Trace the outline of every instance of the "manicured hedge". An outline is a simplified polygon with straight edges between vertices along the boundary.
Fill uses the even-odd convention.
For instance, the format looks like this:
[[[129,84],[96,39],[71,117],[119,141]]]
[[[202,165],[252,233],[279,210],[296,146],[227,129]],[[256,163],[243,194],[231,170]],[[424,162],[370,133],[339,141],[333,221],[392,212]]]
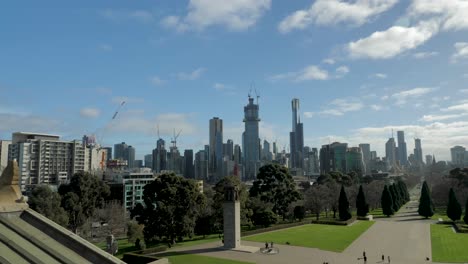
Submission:
[[[461,223],[457,222],[453,223],[452,223],[457,233],[468,233],[468,228]]]
[[[273,226],[266,228],[262,228],[254,230],[246,231],[242,232],[241,235],[242,236],[246,236],[253,235],[261,233],[273,231],[288,228],[303,225],[311,223],[308,221],[299,221],[301,222],[297,222],[285,224],[281,224]]]
[[[133,253],[125,253],[122,260],[123,261],[127,263],[138,264],[144,264],[152,262],[158,260],[158,258],[150,256],[146,256]]]
[[[334,225],[345,226],[350,224],[354,222],[357,219],[354,217],[346,221],[332,220],[312,220],[311,223],[314,224],[319,224]]]
[[[167,250],[168,248],[168,247],[164,245],[160,245],[160,246],[149,248],[144,250],[134,251],[129,253],[136,254],[140,254],[144,255],[156,253],[162,252]]]

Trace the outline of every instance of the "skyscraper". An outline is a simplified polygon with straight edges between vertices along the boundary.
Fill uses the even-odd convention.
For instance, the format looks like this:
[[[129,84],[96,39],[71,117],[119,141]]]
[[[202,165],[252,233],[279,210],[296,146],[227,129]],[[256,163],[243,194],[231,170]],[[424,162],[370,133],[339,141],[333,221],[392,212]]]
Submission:
[[[209,120],[209,136],[210,158],[210,177],[215,177],[219,179],[222,175],[223,153],[223,124],[222,119],[218,118],[219,117],[215,117]]]
[[[112,160],[113,155],[112,154],[112,147],[105,147],[101,149],[105,149],[107,154],[107,160]]]
[[[128,147],[128,145],[124,142],[117,144],[114,145],[114,159],[126,160],[125,157],[125,151]]]
[[[407,164],[408,159],[406,158],[408,157],[407,152],[407,148],[404,136],[404,131],[397,131],[398,150],[398,158],[401,166],[406,166]]]
[[[159,138],[156,143],[156,147],[153,151],[153,170],[157,173],[167,169],[167,151],[165,148],[165,142],[163,139]]]
[[[365,171],[362,172],[366,174],[369,173],[370,173],[370,165],[371,157],[370,144],[364,143],[360,144],[359,145],[359,146],[361,149],[362,154],[363,158],[364,166]]]
[[[421,143],[421,139],[416,138],[415,141],[415,146],[414,153],[415,159],[418,164],[416,165],[421,166],[423,165],[423,156]]]
[[[233,160],[234,146],[233,140],[229,139],[228,139],[226,144],[224,146],[224,156],[228,157],[228,160]]]
[[[243,134],[243,150],[244,156],[243,163],[244,161],[245,172],[244,177],[248,180],[256,178],[256,175],[259,168],[259,157],[260,153],[259,142],[259,124],[260,120],[259,115],[259,105],[254,103],[254,99],[249,95],[248,99],[249,103],[244,108],[244,117],[243,121],[245,124],[245,130]]]
[[[153,156],[152,154],[148,154],[144,156],[144,163],[146,164],[144,164],[146,168],[151,168],[152,170],[153,166]]]
[[[190,149],[186,149],[184,152],[185,166],[184,173],[184,177],[190,179],[194,179],[195,177],[194,173],[195,175],[193,160],[193,150]]]
[[[290,132],[290,160],[292,168],[303,168],[303,150],[304,146],[303,129],[303,125],[300,121],[299,110],[300,106],[299,99],[295,98],[291,101],[292,111],[292,132]]]
[[[459,166],[464,166],[465,158],[465,154],[466,150],[464,147],[460,146],[455,146],[450,149],[451,155],[451,160],[454,165]]]
[[[364,167],[363,156],[360,147],[352,147],[347,150],[346,155],[347,173],[352,172],[354,171],[360,175],[363,175]]]
[[[208,178],[208,158],[209,154],[207,150],[199,150],[195,155],[195,166],[194,164],[195,170],[195,179],[200,180],[207,180]]]
[[[124,159],[125,160],[129,161],[128,162],[128,168],[135,168],[135,148],[131,146],[129,146],[125,149],[124,154],[125,152]]]
[[[330,172],[335,170],[335,162],[333,150],[330,145],[326,144],[328,145],[322,145],[321,149],[320,150],[320,173],[322,174],[326,174]]]
[[[392,137],[391,139],[390,137],[385,146],[386,154],[387,167],[393,168],[395,166],[396,162],[396,146],[394,138]]]

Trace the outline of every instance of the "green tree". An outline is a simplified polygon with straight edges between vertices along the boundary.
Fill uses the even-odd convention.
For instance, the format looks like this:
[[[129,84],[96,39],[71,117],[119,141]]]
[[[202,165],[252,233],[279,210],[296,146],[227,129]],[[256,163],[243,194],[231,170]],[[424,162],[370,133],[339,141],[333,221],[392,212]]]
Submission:
[[[399,210],[400,206],[400,204],[398,194],[396,191],[394,184],[393,184],[389,186],[389,190],[391,194],[392,198],[392,207],[394,212],[397,212]]]
[[[339,199],[339,206],[338,204],[339,212],[339,216],[340,220],[345,221],[351,218],[352,216],[350,212],[350,208],[348,199],[343,185],[341,188]]]
[[[140,224],[133,220],[131,220],[127,222],[127,238],[129,243],[132,243],[136,245],[137,238],[138,239],[142,240],[144,238],[143,235],[143,230],[144,226]]]
[[[468,225],[468,197],[465,205],[465,214],[463,219],[466,225],[467,223]]]
[[[260,168],[256,180],[250,190],[250,197],[258,197],[262,201],[274,204],[272,210],[275,214],[280,215],[285,219],[290,204],[300,199],[301,197],[300,193],[296,189],[295,184],[292,177],[287,168],[278,164],[268,164]]]
[[[462,213],[462,209],[460,204],[457,199],[454,191],[453,188],[450,188],[449,197],[449,201],[447,207],[447,216],[453,221],[460,220]]]
[[[60,195],[56,192],[52,191],[47,185],[40,185],[33,189],[32,193],[29,197],[28,202],[30,208],[38,212],[53,221],[63,226],[68,226],[68,217],[67,213],[61,206],[61,199]]]
[[[367,204],[365,196],[362,185],[360,185],[358,194],[356,200],[357,215],[363,217],[364,217],[368,214],[369,210],[369,205]]]
[[[298,205],[294,207],[294,218],[299,220],[300,221],[304,219],[305,215],[305,210],[304,206]]]
[[[104,207],[105,200],[110,194],[110,190],[108,186],[97,177],[85,172],[75,174],[71,179],[69,184],[59,186],[59,194],[61,195],[62,199],[61,203],[68,215],[69,221],[69,226],[75,233],[80,226],[81,227],[86,220],[95,214],[96,209]]]
[[[131,216],[136,218],[139,223],[144,225],[144,236],[146,242],[158,239],[162,239],[166,241],[172,246],[177,240],[181,241],[186,236],[192,237],[198,213],[197,208],[198,205],[205,202],[201,193],[200,193],[195,181],[183,178],[172,173],[166,173],[161,175],[152,182],[146,185],[144,188],[143,196],[144,206],[138,206],[131,212]]]
[[[392,197],[388,188],[386,184],[382,193],[381,200],[382,213],[388,217],[394,214]]]
[[[422,187],[421,194],[419,202],[419,206],[418,211],[419,215],[424,216],[422,217],[428,218],[434,215],[434,208],[431,197],[429,188],[426,182],[427,181],[424,181]]]

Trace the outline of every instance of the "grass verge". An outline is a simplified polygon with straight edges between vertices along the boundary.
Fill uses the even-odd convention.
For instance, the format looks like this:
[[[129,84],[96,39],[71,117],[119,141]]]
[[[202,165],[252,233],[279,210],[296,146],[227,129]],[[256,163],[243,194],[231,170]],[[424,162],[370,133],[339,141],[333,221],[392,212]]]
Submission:
[[[453,232],[452,225],[445,225],[437,224],[431,226],[432,257],[434,262],[464,263],[468,261],[468,251],[466,250],[466,246],[468,243],[468,234],[456,233]]]

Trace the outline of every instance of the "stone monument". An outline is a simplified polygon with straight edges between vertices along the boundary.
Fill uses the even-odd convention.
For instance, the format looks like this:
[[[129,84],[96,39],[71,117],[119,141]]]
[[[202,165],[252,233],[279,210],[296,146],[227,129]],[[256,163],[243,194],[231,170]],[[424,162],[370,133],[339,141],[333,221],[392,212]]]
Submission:
[[[223,207],[224,229],[224,248],[229,249],[235,249],[240,248],[241,244],[240,236],[241,232],[240,209],[239,195],[239,191],[237,186],[229,185],[224,186],[224,202]]]

